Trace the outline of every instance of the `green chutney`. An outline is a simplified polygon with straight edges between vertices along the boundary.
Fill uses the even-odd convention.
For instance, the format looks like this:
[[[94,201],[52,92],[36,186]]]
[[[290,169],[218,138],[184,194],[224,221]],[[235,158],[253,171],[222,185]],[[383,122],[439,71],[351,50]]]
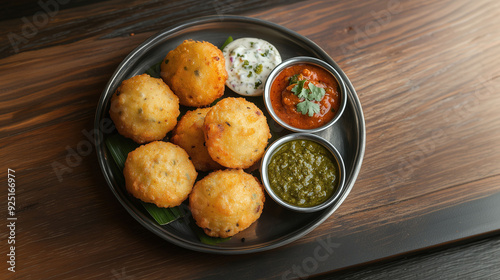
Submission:
[[[276,195],[286,202],[293,205],[301,207],[310,207],[318,205],[327,200],[332,194],[338,186],[338,169],[336,161],[331,153],[324,147],[320,144],[313,141],[300,139],[288,142],[280,146],[272,156],[268,168],[268,176],[270,185]]]

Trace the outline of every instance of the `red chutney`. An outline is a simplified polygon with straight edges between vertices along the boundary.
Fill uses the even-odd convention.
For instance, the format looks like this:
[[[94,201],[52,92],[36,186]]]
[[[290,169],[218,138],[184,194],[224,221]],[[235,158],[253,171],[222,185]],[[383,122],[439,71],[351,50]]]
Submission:
[[[301,129],[310,129],[320,127],[334,118],[340,106],[340,95],[337,81],[332,74],[318,66],[310,64],[298,64],[287,67],[277,75],[271,86],[270,98],[272,106],[277,116],[286,123],[294,127]],[[315,114],[311,117],[307,114],[303,114],[297,110],[297,104],[304,100],[297,97],[291,90],[296,84],[290,85],[290,78],[297,74],[298,80],[306,79],[304,87],[308,88],[308,83],[312,83],[316,86],[325,89],[325,94],[321,101],[311,101],[319,104],[320,112]]]

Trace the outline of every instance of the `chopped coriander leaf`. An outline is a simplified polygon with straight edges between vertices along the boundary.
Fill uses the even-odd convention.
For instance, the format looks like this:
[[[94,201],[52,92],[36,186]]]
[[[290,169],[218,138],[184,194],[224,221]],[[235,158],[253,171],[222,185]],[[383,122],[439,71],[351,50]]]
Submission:
[[[303,99],[310,100],[309,95],[309,90],[305,88],[302,88],[300,92],[296,93],[296,94],[298,98]]]
[[[258,64],[255,68],[255,72],[256,74],[260,74],[261,73],[263,69],[263,65],[262,64]]]
[[[260,80],[258,80],[255,82],[254,89],[257,89],[261,84],[262,86],[262,81]]]
[[[262,58],[263,57],[267,57],[269,54],[269,49],[268,49],[263,53],[261,53]]]
[[[311,93],[309,96],[309,100],[311,100],[313,99],[317,101],[321,101],[323,98],[325,94],[325,90],[326,89],[315,86],[313,83],[309,82],[308,86]]]
[[[244,60],[243,67],[243,68],[248,69],[252,69],[252,66],[250,65],[248,60]]]
[[[252,75],[252,71],[249,71],[248,75],[247,76],[247,77],[251,77]]]
[[[296,74],[292,76],[289,78],[289,85],[296,84],[298,81],[298,74]]]
[[[306,100],[297,104],[297,111],[305,115],[306,114],[310,117],[312,117],[315,113],[319,113],[320,112],[320,108],[319,104],[313,102],[308,100]]]
[[[304,89],[304,86],[305,80],[301,80],[299,81],[298,81],[296,85],[293,87],[291,91],[296,95],[297,95],[301,94],[304,90],[308,91],[306,90],[308,89]]]

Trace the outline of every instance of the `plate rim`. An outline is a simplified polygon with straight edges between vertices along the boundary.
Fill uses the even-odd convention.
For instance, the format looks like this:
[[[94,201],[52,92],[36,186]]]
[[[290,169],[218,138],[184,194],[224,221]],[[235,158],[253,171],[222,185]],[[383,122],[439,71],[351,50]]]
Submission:
[[[366,141],[365,121],[360,101],[352,84],[345,73],[331,57],[324,50],[311,40],[285,27],[272,22],[261,19],[243,16],[229,15],[212,15],[190,19],[166,28],[149,37],[127,55],[118,66],[111,76],[103,90],[99,99],[94,120],[94,126],[95,134],[94,143],[100,168],[108,186],[114,195],[129,214],[143,226],[161,238],[171,243],[184,248],[200,252],[222,254],[243,254],[259,252],[274,249],[288,244],[308,234],[331,216],[347,197],[352,189],[359,174],[364,156]],[[250,245],[246,248],[236,248],[220,247],[180,239],[175,235],[169,232],[160,230],[159,225],[153,225],[147,221],[151,221],[146,215],[134,206],[126,203],[115,188],[107,167],[102,159],[106,158],[105,151],[104,134],[101,130],[101,122],[106,98],[119,73],[123,71],[125,66],[138,55],[153,47],[152,42],[164,39],[170,35],[197,25],[219,22],[234,21],[264,26],[273,29],[304,43],[322,55],[325,60],[337,69],[344,80],[348,89],[349,100],[355,112],[354,116],[358,127],[357,148],[354,158],[354,167],[350,175],[346,177],[346,189],[337,203],[324,210],[325,214],[319,218],[307,228],[301,228],[288,233],[280,237],[264,243]]]

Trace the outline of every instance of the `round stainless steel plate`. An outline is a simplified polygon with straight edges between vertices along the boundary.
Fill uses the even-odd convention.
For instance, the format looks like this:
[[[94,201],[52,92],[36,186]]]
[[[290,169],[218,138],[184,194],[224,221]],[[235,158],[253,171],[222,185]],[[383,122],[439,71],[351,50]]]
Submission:
[[[176,25],[161,32],[148,39],[129,54],[118,67],[106,86],[100,98],[95,118],[95,129],[99,128],[104,119],[109,119],[109,102],[114,91],[123,80],[144,72],[153,65],[162,60],[167,53],[186,39],[210,42],[219,47],[230,35],[234,38],[254,37],[263,39],[276,46],[284,60],[296,56],[310,56],[319,58],[331,64],[340,74],[347,84],[348,102],[343,115],[333,126],[317,134],[331,142],[343,156],[346,172],[346,187],[338,202],[321,211],[312,213],[297,213],[281,207],[268,197],[265,204],[262,217],[249,228],[235,236],[231,240],[215,245],[202,244],[195,234],[177,221],[164,226],[158,225],[140,206],[135,199],[128,195],[123,185],[119,184],[113,173],[112,158],[104,143],[108,134],[96,133],[95,143],[100,167],[111,190],[122,205],[137,221],[149,230],[164,239],[179,246],[193,250],[204,252],[226,254],[242,254],[263,251],[279,247],[294,241],[310,232],[324,221],[340,206],[351,190],[359,173],[365,149],[365,128],[363,114],[359,100],[351,83],[345,74],[326,52],[310,40],[284,27],[262,20],[237,16],[211,16],[192,20]],[[267,114],[268,120],[273,136],[270,142],[290,132],[281,127]],[[266,112],[265,107],[260,97],[246,97]],[[225,97],[238,96],[226,88]]]

